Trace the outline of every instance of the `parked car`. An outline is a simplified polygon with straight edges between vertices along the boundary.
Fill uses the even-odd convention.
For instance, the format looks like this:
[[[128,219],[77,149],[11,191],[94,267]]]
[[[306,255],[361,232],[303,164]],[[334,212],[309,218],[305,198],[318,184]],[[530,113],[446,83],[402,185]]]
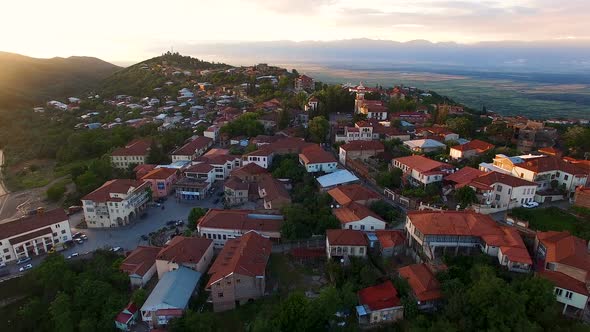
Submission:
[[[32,264],[28,264],[24,266],[20,268],[19,267],[19,272],[23,272],[29,270],[33,268]]]
[[[539,206],[539,203],[532,201],[531,202],[525,203],[522,205],[522,207],[527,208],[534,208]]]
[[[18,265],[31,261],[31,257],[23,257],[25,258],[21,258],[17,260],[17,264],[20,264]]]
[[[82,234],[80,238],[84,240],[88,240],[88,236],[86,234]]]
[[[6,267],[6,263],[2,262],[0,262],[0,268],[2,268]]]
[[[117,246],[118,247],[114,247],[109,250],[113,252],[118,252],[122,250],[122,248]]]
[[[176,221],[175,225],[177,226],[181,226],[184,225],[184,221],[180,220]]]
[[[79,232],[77,232],[71,236],[73,237],[71,238],[75,239],[81,237],[83,233]]]
[[[73,253],[66,258],[69,259],[79,256],[79,253],[75,252],[76,253]]]
[[[81,238],[75,238],[74,241],[75,242],[78,244],[81,244],[85,241]]]

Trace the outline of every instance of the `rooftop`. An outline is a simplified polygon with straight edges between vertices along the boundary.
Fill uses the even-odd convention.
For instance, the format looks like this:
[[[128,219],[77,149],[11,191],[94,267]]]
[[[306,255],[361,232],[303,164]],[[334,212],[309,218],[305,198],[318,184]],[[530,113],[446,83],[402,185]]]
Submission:
[[[327,192],[337,203],[341,205],[345,205],[351,202],[366,201],[370,200],[379,199],[380,195],[373,191],[359,184],[351,184],[347,185],[342,185],[332,189]]]
[[[471,181],[471,185],[478,187],[490,187],[496,183],[500,183],[514,188],[524,186],[537,186],[537,184],[514,176],[493,171],[485,174],[476,178]]]
[[[162,248],[158,247],[148,246],[139,246],[129,254],[124,260],[121,264],[120,269],[124,272],[130,275],[138,275],[143,277],[148,270],[155,264],[156,257]]]
[[[384,150],[384,146],[381,142],[376,140],[374,141],[366,141],[359,140],[355,141],[352,141],[346,144],[340,146],[340,148],[346,151],[354,151],[375,150]]]
[[[283,221],[283,216],[275,214],[260,214],[250,210],[235,210],[211,209],[198,221],[198,227],[229,229],[237,229],[247,231],[252,230],[265,232],[279,232]]]
[[[82,200],[88,200],[96,202],[106,202],[110,201],[115,202],[119,202],[124,199],[111,197],[111,194],[120,194],[127,195],[139,188],[145,185],[147,182],[129,179],[115,179],[106,182],[100,187],[92,192],[83,197]]]
[[[157,255],[157,259],[178,263],[198,263],[206,252],[212,245],[213,241],[210,239],[195,237],[175,236],[168,245],[161,249]]]
[[[485,142],[480,140],[475,139],[471,141],[468,141],[470,142],[464,144],[451,147],[453,149],[461,151],[477,150],[479,154],[480,153],[487,151],[494,148],[495,147],[493,144]]]
[[[466,166],[453,173],[446,176],[443,180],[454,182],[456,188],[462,187],[470,182],[474,179],[478,177],[486,174],[486,173],[477,169],[467,166]]]
[[[563,232],[549,231],[547,232],[538,232],[537,237],[546,249],[546,256],[545,260],[548,262],[553,262],[570,266],[589,272],[590,272],[590,255],[588,251],[587,241],[572,235],[568,232]],[[590,273],[588,273],[587,280],[590,280]]]
[[[310,164],[331,163],[336,163],[337,161],[336,159],[330,152],[326,151],[318,145],[312,145],[302,149],[301,153],[299,155],[299,159],[303,160],[304,164]]]
[[[368,242],[363,232],[361,231],[346,229],[329,229],[325,231],[330,245],[340,245],[363,246],[367,246]]]
[[[375,233],[379,241],[381,248],[390,248],[405,244],[406,238],[404,232],[400,230],[376,230]]]
[[[442,143],[432,139],[417,139],[419,140],[415,140],[405,141],[403,144],[413,149],[414,148],[426,149],[429,148],[442,148],[446,147],[446,145]]]
[[[440,284],[427,264],[423,263],[419,264],[415,264],[403,267],[398,270],[400,276],[406,279],[418,301],[425,302],[440,299],[442,296]]]
[[[30,216],[26,216],[12,221],[6,222],[0,224],[0,240],[5,239],[28,232],[44,228],[59,222],[66,221],[69,219],[63,209],[59,208]]]
[[[185,267],[181,266],[178,269],[170,271],[164,274],[146,300],[141,309],[143,311],[151,311],[159,309],[173,309],[175,308],[182,309],[186,308],[191,297],[201,277],[201,273]]]
[[[427,172],[435,170],[439,168],[452,168],[452,166],[448,164],[437,161],[418,155],[413,155],[411,156],[401,157],[393,159],[393,161],[397,161],[402,164],[407,166],[411,169],[415,170],[421,173]]]
[[[152,141],[149,139],[137,139],[130,142],[124,147],[119,148],[114,150],[111,155],[114,156],[144,156],[148,154]]]
[[[193,155],[196,151],[204,149],[211,145],[213,141],[212,139],[208,137],[201,136],[192,140],[181,147],[172,152],[172,155]]]
[[[338,208],[332,210],[336,218],[343,224],[351,222],[355,222],[364,219],[368,217],[372,217],[379,220],[384,222],[382,218],[365,206],[354,202],[352,202],[342,207]]]
[[[346,184],[348,183],[355,182],[360,179],[349,171],[342,169],[344,170],[339,170],[326,175],[321,176],[316,179],[323,188]]]
[[[176,174],[177,170],[176,169],[161,167],[163,168],[158,168],[154,169],[141,178],[143,179],[141,180],[164,180]]]
[[[390,280],[378,285],[362,289],[358,292],[359,304],[368,306],[370,310],[374,311],[401,306],[401,301],[398,295],[397,291]]]

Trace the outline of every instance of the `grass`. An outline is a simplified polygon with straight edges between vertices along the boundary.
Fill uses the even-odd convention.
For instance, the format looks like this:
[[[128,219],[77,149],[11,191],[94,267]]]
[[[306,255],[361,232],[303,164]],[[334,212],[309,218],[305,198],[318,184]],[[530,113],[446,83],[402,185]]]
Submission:
[[[519,208],[512,210],[511,215],[518,218],[529,222],[529,227],[536,230],[543,231],[568,231],[575,235],[586,239],[590,239],[590,222],[582,220],[566,211],[556,207],[548,207],[550,208],[532,209]]]
[[[310,277],[314,275],[318,275],[318,273],[313,273],[312,269],[293,263],[289,256],[280,254],[271,254],[269,265],[270,269],[270,280],[273,282],[278,282],[278,287],[279,293],[284,294],[297,290],[305,291],[311,288],[306,277]]]

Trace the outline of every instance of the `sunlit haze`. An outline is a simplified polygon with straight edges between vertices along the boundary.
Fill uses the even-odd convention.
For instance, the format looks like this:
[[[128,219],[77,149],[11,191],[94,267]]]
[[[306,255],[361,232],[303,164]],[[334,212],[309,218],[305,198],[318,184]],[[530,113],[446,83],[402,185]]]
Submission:
[[[38,1],[5,1],[2,5],[3,17],[0,21],[0,42],[1,50],[39,57],[90,55],[117,62],[131,62],[162,53],[172,47],[182,52],[183,46],[203,42],[291,40],[295,41],[367,38],[403,41],[422,39],[438,42],[447,41],[470,43],[479,41],[585,39],[590,36],[590,24],[587,16],[590,9],[590,0],[569,0],[556,3],[551,0],[494,0],[484,1],[466,0],[462,1],[442,0],[370,0],[364,1],[342,0],[262,0],[186,1],[180,0],[158,1],[103,0],[99,2],[64,0]]]

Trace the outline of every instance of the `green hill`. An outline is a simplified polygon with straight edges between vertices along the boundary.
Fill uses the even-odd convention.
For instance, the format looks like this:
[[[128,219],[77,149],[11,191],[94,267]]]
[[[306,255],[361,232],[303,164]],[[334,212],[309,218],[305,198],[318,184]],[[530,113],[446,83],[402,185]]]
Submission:
[[[115,73],[103,81],[98,92],[104,96],[111,96],[119,94],[123,94],[137,96],[148,96],[152,94],[155,88],[163,87],[166,82],[171,81],[177,82],[189,80],[195,75],[197,71],[206,70],[224,70],[233,67],[229,65],[221,63],[213,63],[182,55],[168,52],[160,56],[149,59],[126,68]],[[172,74],[176,71],[189,71],[192,76],[187,76],[183,74],[177,75]]]
[[[96,58],[75,56],[66,58],[57,57],[49,59],[34,58],[12,53],[0,52],[0,109],[13,109],[17,107],[26,107],[43,103],[50,99],[64,98],[82,93],[90,89],[96,88],[104,78],[108,77],[122,68]]]

